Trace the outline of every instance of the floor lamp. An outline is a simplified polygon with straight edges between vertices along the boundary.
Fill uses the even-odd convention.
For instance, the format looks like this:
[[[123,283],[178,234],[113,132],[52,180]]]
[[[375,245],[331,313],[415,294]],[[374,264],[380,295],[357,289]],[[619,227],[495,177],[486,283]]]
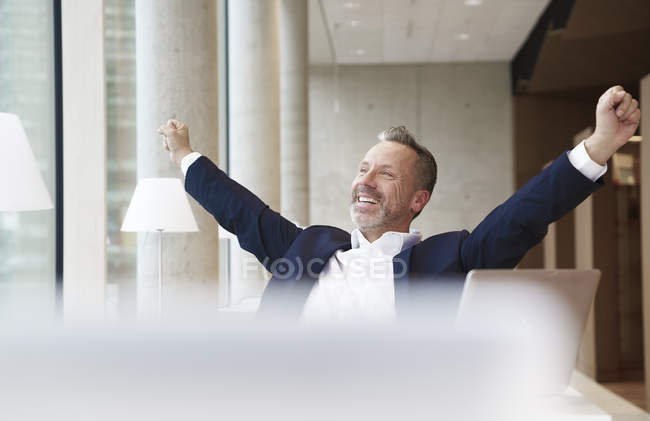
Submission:
[[[0,155],[0,212],[10,212],[44,210],[53,208],[53,203],[42,177],[24,129],[18,116],[13,114],[0,113],[0,144],[4,150]],[[59,302],[55,298],[55,312],[59,312]],[[58,286],[55,286],[55,295],[59,293]],[[19,235],[18,230],[10,235]],[[5,255],[2,263],[5,263],[7,256]],[[26,228],[22,223],[20,229]]]
[[[139,180],[125,216],[121,231],[130,232],[158,232],[158,315],[162,317],[163,272],[162,268],[163,262],[162,253],[164,232],[195,232],[199,231],[180,179],[174,178],[145,178]]]

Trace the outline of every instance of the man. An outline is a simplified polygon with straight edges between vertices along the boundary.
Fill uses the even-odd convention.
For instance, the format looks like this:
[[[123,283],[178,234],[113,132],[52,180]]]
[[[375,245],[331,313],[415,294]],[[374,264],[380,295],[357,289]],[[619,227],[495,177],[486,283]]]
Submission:
[[[172,119],[158,130],[164,137],[163,146],[186,176],[185,189],[227,230],[237,235],[240,245],[253,254],[273,275],[265,291],[260,310],[311,320],[392,320],[397,313],[406,311],[417,294],[417,286],[433,284],[441,280],[441,275],[460,274],[479,268],[513,268],[528,250],[544,237],[548,225],[574,208],[603,183],[596,181],[606,172],[606,161],[635,133],[640,121],[638,102],[620,86],[614,86],[601,96],[596,109],[596,128],[593,134],[570,152],[563,154],[504,203],[491,212],[471,233],[466,230],[441,234],[422,240],[418,233],[409,229],[412,221],[428,203],[436,181],[436,163],[430,152],[416,142],[404,127],[391,128],[380,134],[380,141],[367,152],[352,183],[350,213],[357,228],[350,234],[336,227],[316,226],[301,229],[272,210],[250,192],[230,179],[209,160],[190,148],[188,127]]]

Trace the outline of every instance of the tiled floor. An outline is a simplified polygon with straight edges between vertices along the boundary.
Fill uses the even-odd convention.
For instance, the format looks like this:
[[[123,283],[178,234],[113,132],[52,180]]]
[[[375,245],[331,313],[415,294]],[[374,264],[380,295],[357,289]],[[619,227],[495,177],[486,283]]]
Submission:
[[[645,386],[644,382],[616,382],[612,383],[600,383],[609,390],[627,400],[638,407],[647,411],[648,410],[645,397]]]

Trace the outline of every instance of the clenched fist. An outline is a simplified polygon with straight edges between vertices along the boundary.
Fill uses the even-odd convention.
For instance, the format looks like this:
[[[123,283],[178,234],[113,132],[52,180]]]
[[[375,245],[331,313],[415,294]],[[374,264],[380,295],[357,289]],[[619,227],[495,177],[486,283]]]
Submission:
[[[600,98],[596,110],[596,128],[592,136],[585,141],[585,147],[591,159],[603,166],[611,156],[633,136],[640,122],[641,114],[638,101],[635,99],[620,86],[614,86],[606,91]]]
[[[192,152],[189,139],[189,128],[184,123],[174,120],[170,120],[164,125],[160,127],[157,132],[163,136],[163,147],[170,152],[170,160],[180,167],[182,159],[187,155]]]

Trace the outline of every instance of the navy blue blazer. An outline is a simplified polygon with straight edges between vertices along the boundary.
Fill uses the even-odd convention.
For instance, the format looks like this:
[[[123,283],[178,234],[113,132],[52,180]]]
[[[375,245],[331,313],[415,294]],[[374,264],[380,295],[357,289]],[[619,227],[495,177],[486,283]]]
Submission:
[[[397,314],[408,311],[418,294],[418,286],[433,284],[451,279],[464,279],[464,274],[473,269],[496,268],[514,268],[528,250],[542,240],[547,231],[547,226],[573,209],[601,185],[603,180],[594,183],[579,172],[568,160],[568,153],[564,153],[549,166],[532,179],[507,200],[492,211],[471,233],[466,230],[448,232],[430,237],[400,253],[393,259],[396,309]],[[350,233],[336,227],[316,225],[301,229],[271,209],[249,190],[232,180],[203,155],[188,168],[184,187],[217,221],[223,228],[236,235],[242,248],[252,253],[273,274],[260,303],[260,313],[281,312],[289,317],[299,316],[306,300],[324,265],[337,250],[351,249]]]

